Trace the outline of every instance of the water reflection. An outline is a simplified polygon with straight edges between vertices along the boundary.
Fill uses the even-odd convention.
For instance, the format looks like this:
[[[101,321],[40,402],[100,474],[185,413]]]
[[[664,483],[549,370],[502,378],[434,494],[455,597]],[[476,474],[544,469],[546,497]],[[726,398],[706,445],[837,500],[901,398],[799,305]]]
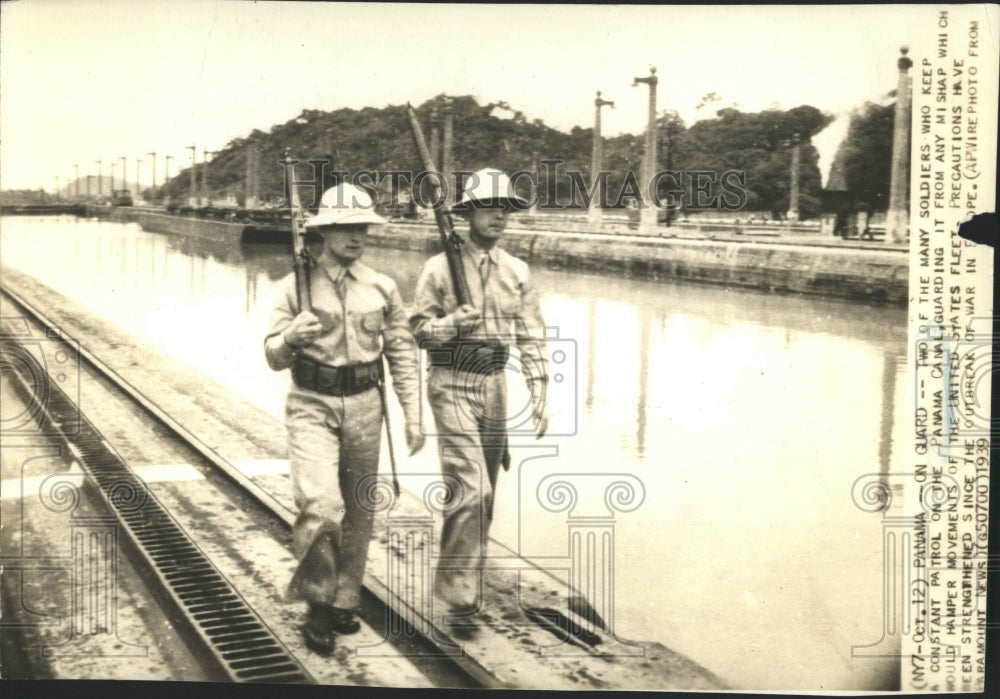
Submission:
[[[645,455],[646,441],[646,420],[647,390],[649,379],[649,356],[650,326],[651,320],[648,314],[644,314],[640,322],[638,388],[636,432],[636,450],[638,458],[643,459]],[[593,325],[593,318],[589,323]]]
[[[548,519],[533,506],[534,488],[553,468],[571,473],[622,472],[641,480],[647,494],[642,509],[616,522],[617,629],[624,638],[657,639],[691,656],[738,687],[750,688],[894,688],[895,661],[852,661],[850,645],[867,641],[881,625],[881,522],[855,509],[849,487],[860,473],[892,471],[903,463],[895,445],[905,444],[905,367],[906,317],[903,309],[867,307],[836,300],[782,296],[702,286],[645,282],[534,268],[545,315],[577,364],[559,369],[567,379],[551,385],[552,429],[560,454],[500,479],[495,535],[530,556],[555,555],[565,549],[564,519]],[[122,326],[142,342],[160,348],[281,419],[288,378],[266,369],[260,344],[278,281],[290,271],[290,251],[283,245],[245,245],[146,233],[131,225],[93,221],[2,219],[3,264],[22,270]],[[409,303],[424,254],[370,248],[364,260],[394,277]],[[436,468],[432,445],[417,459],[401,464],[405,472]],[[525,527],[516,518],[515,501],[536,515]],[[523,397],[512,387],[511,406],[523,405]]]

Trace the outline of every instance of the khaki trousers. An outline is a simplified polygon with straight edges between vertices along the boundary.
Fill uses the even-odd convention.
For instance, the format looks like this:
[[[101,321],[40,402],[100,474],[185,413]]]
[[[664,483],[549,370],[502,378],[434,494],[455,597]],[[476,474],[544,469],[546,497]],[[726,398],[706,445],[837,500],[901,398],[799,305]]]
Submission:
[[[292,385],[286,401],[286,421],[292,485],[298,515],[293,527],[293,546],[300,563],[288,588],[288,598],[315,602],[324,602],[346,609],[357,608],[373,524],[373,513],[357,491],[360,480],[378,470],[382,417],[381,399],[377,389],[346,397],[328,396]]]
[[[503,371],[485,375],[432,366],[428,374],[428,396],[436,424],[442,475],[451,492],[444,506],[445,512],[434,582],[435,594],[450,604],[459,605],[477,604],[481,597],[481,576],[492,517],[495,486],[500,466],[507,449],[506,413],[507,403],[506,375]]]

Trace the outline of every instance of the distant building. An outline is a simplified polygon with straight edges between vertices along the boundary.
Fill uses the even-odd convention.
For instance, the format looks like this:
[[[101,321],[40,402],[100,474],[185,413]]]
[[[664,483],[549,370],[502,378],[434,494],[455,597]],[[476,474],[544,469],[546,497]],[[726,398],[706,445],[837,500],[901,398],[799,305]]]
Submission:
[[[871,204],[861,201],[853,201],[847,189],[846,180],[841,164],[835,161],[828,177],[826,187],[820,190],[820,235],[842,237],[872,237],[870,214]]]

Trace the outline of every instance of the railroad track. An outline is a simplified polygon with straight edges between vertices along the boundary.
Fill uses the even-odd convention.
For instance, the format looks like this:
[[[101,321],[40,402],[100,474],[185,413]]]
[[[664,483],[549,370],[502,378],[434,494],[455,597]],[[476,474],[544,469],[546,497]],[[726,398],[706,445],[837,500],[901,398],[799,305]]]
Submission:
[[[250,502],[254,516],[273,531],[289,532],[295,514],[172,417],[134,385],[66,335],[28,301],[2,285],[0,291],[36,331],[33,335],[26,325],[13,333],[4,333],[0,349],[21,398],[50,434],[56,434],[87,475],[88,492],[100,507],[118,519],[127,553],[184,640],[200,650],[196,654],[208,679],[234,682],[313,683],[318,682],[185,530],[183,523],[166,508],[114,447],[53,379],[27,346],[32,336],[63,344],[49,349],[49,355],[77,357],[81,371],[132,403],[137,411],[202,461],[199,465],[215,471],[242,508]],[[366,590],[359,616],[373,626],[391,627],[405,634],[410,654],[426,659],[436,677],[448,677],[452,686],[495,687],[501,683],[459,648],[416,634],[413,619],[402,618],[371,590]]]
[[[272,557],[255,559],[266,564],[289,553],[285,542],[295,515],[274,493],[284,493],[288,486],[243,472],[114,370],[80,346],[80,374],[106,392],[88,398],[95,419],[114,433],[128,431],[102,414],[101,403],[121,403],[128,429],[146,434],[153,447],[132,449],[138,463],[194,465],[211,486],[143,483],[71,401],[57,392],[41,366],[23,370],[23,392],[53,426],[69,425],[63,436],[109,509],[119,513],[137,559],[133,568],[146,571],[191,644],[203,648],[205,671],[210,677],[245,682],[315,682],[329,683],[548,688],[720,688],[726,685],[709,671],[659,643],[622,640],[581,595],[548,569],[539,568],[499,542],[492,541],[488,573],[483,578],[483,609],[468,619],[454,619],[435,611],[427,576],[433,561],[433,530],[420,498],[404,492],[385,521],[378,517],[359,615],[371,643],[338,644],[334,660],[323,661],[306,650],[292,627],[288,605],[275,604],[274,587],[291,572],[271,569],[263,589],[254,564],[245,556],[234,566],[224,546],[215,545],[228,517],[201,493],[214,488],[232,503],[249,530],[264,530]],[[84,336],[98,337],[84,311],[68,300],[48,296],[42,286],[17,276],[18,290],[44,294],[56,320]],[[34,338],[72,340],[6,284],[0,290],[25,321],[35,325]],[[158,354],[142,347],[124,352],[108,348],[115,361],[155,366]],[[24,348],[12,350],[10,320],[0,345],[6,345],[5,369],[13,368],[12,352],[29,365]],[[164,405],[179,406],[172,383],[148,388]],[[184,452],[170,451],[170,462],[154,461],[159,443],[171,440]],[[230,574],[222,574],[184,531],[185,526]],[[233,527],[234,549],[246,545],[238,527]],[[139,367],[130,376],[154,378],[157,373]],[[229,581],[252,581],[242,595]],[[394,646],[385,650],[397,660],[387,660],[379,647],[384,641]],[[155,489],[171,511],[159,505],[150,488]],[[209,428],[212,440],[229,439]],[[265,614],[283,635],[268,629]],[[136,437],[119,437],[124,445]]]

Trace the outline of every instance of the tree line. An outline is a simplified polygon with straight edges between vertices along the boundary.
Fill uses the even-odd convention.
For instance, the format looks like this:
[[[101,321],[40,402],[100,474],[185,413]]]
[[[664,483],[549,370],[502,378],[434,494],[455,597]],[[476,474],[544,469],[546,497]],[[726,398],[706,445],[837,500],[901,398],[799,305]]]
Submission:
[[[792,109],[742,112],[734,107],[718,109],[714,117],[686,125],[675,112],[665,112],[658,118],[659,140],[657,168],[679,171],[745,172],[746,209],[780,217],[788,210],[793,146],[799,145],[799,209],[801,218],[815,217],[821,210],[819,155],[810,139],[829,125],[833,117],[807,104]],[[378,109],[306,110],[284,123],[228,142],[207,165],[207,185],[213,199],[230,195],[243,204],[249,149],[257,150],[259,192],[263,201],[280,202],[283,190],[281,161],[286,148],[300,160],[327,158],[333,170],[420,171],[421,167],[413,145],[405,106],[393,105]],[[454,127],[452,169],[469,171],[496,166],[508,172],[525,170],[539,173],[539,195],[572,206],[584,205],[567,172],[578,171],[589,184],[593,128],[575,127],[566,133],[510,109],[504,103],[480,105],[472,96],[451,97]],[[892,108],[869,104],[853,115],[847,138],[838,150],[833,167],[837,188],[846,189],[857,204],[877,208],[887,200],[892,134]],[[624,134],[604,139],[604,169],[608,172],[607,191],[620,191],[629,172],[640,173],[646,135]],[[190,167],[180,172],[156,192],[146,192],[146,198],[180,202],[189,195]],[[440,102],[436,97],[415,108],[428,138],[430,113]],[[558,170],[537,167],[542,159],[563,161]],[[203,165],[197,164],[197,186],[200,193]]]

